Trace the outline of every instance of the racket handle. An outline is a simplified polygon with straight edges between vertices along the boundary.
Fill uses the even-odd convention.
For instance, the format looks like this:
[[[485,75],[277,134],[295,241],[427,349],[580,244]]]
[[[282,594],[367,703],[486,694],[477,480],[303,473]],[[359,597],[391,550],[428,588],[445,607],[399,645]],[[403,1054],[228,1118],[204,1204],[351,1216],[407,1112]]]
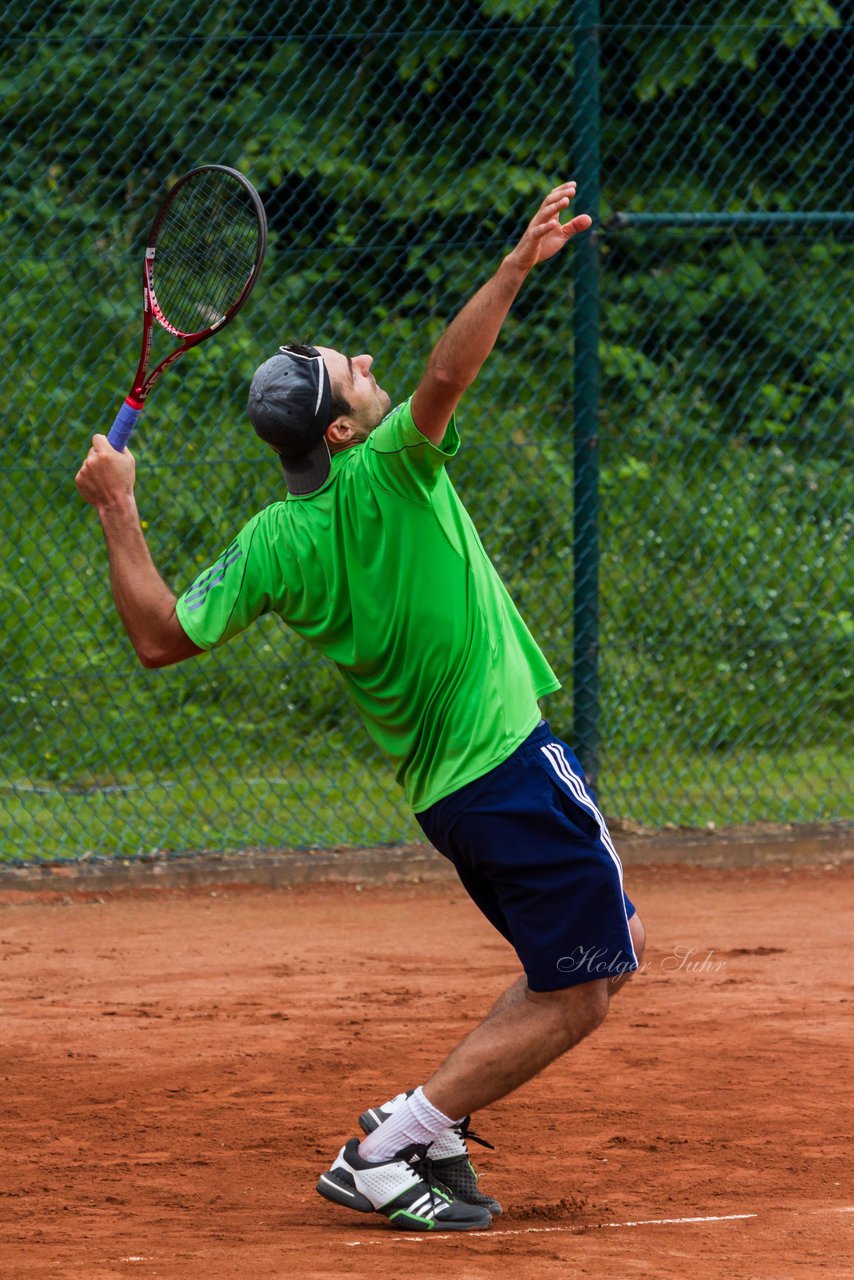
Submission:
[[[142,406],[134,403],[127,398],[118,413],[107,437],[110,445],[118,452],[123,452],[142,411]]]

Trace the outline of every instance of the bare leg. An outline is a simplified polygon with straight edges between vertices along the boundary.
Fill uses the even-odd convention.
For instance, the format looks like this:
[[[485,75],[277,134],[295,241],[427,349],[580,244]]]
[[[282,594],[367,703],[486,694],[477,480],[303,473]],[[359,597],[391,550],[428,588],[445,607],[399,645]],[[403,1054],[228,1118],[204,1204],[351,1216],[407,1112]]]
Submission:
[[[599,979],[554,992],[536,993],[525,990],[522,998],[480,1024],[458,1045],[424,1086],[424,1094],[436,1108],[451,1117],[460,1117],[473,1112],[504,1096],[532,1077],[591,1032],[603,1021],[608,1009],[607,979]]]
[[[488,1021],[525,999],[528,990],[526,977],[523,975],[501,994],[483,1021]]]
[[[607,1015],[610,996],[623,979],[599,979],[549,993],[530,992],[523,977],[501,996],[485,1020],[457,1046],[424,1086],[424,1094],[438,1110],[451,1117],[465,1116],[501,1098],[524,1083],[598,1027]],[[640,960],[643,948],[643,927],[635,915],[630,923],[636,952]]]

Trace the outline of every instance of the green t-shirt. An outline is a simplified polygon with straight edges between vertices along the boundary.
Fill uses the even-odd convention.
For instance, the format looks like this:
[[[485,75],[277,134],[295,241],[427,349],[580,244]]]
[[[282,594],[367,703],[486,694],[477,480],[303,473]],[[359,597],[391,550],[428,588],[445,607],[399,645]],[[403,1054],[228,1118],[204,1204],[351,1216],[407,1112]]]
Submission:
[[[333,456],[330,477],[315,494],[272,504],[252,518],[233,542],[178,600],[177,617],[191,641],[206,650],[231,639],[262,614],[272,611],[336,665],[372,737],[391,758],[411,806],[417,813],[504,761],[539,722],[537,698],[560,687],[487,556],[471,521],[443,466],[460,448],[453,420],[440,447],[418,432],[408,401],[392,410],[364,443]]]

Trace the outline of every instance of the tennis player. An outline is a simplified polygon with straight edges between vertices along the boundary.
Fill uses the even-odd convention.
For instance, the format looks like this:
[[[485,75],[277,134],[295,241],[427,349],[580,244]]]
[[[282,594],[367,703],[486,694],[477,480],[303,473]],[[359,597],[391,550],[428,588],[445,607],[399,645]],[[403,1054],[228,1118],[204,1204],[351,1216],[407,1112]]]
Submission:
[[[280,455],[289,495],[256,514],[178,600],[158,574],[147,547],[134,500],[135,461],[97,436],[76,480],[80,493],[98,510],[108,547],[112,593],[121,619],[144,666],[164,667],[223,644],[270,610],[335,663],[371,735],[388,756],[427,839],[454,865],[473,901],[516,950],[524,973],[427,1081],[361,1114],[362,1139],[350,1138],[316,1186],[321,1195],[349,1209],[382,1214],[399,1230],[484,1229],[501,1206],[479,1188],[469,1156],[469,1116],[522,1085],[602,1024],[612,996],[639,965],[645,930],[624,891],[620,860],[577,759],[542,718],[537,700],[560,687],[484,550],[445,469],[460,448],[454,411],[494,346],[505,317],[530,271],[592,225],[585,214],[560,223],[576,189],[572,181],[552,189],[513,250],[445,330],[412,397],[394,407],[373,374],[370,354],[349,356],[330,348],[288,344],[259,366],[251,382],[248,413],[257,433]]]

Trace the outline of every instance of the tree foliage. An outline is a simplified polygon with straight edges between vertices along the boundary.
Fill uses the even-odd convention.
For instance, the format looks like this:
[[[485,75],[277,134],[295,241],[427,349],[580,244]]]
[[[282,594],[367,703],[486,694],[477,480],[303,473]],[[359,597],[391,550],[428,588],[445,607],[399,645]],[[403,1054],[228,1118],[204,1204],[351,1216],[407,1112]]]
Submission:
[[[41,0],[0,13],[4,155],[1,210],[8,295],[0,320],[4,342],[1,496],[16,546],[4,572],[2,721],[4,758],[12,777],[74,779],[166,767],[186,732],[213,759],[235,700],[247,715],[229,750],[254,762],[325,725],[349,724],[332,673],[308,663],[281,634],[166,677],[176,695],[151,728],[152,677],[134,673],[106,597],[103,555],[70,481],[91,431],[108,428],[137,359],[139,248],[158,199],[175,175],[210,159],[244,169],[260,189],[271,221],[270,253],[260,287],[237,325],[167,375],[139,427],[140,495],[159,562],[178,588],[256,506],[281,495],[279,478],[242,419],[247,382],[262,355],[289,336],[373,351],[388,385],[406,395],[443,323],[493,267],[552,182],[573,174],[573,9],[557,0],[400,0],[368,7],[195,0]],[[843,381],[854,294],[849,241],[838,232],[615,230],[614,212],[826,211],[844,206],[851,5],[820,0],[612,4],[602,4],[602,411],[606,708],[611,738],[642,744],[664,737],[701,750],[779,744],[792,734],[836,741],[850,731],[850,560],[851,391]],[[566,260],[532,277],[460,419],[468,445],[456,474],[493,554],[563,678],[569,673],[571,270]],[[289,713],[285,733],[265,692],[283,684]]]

